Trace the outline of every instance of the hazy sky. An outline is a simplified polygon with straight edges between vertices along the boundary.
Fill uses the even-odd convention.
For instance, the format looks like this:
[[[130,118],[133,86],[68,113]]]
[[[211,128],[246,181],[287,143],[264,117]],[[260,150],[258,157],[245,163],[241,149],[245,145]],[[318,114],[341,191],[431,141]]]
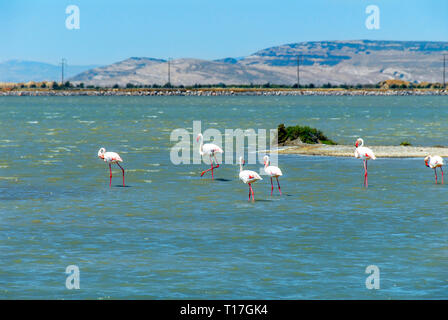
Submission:
[[[307,1],[291,0],[173,0],[169,1],[135,0],[122,1],[106,0],[0,0],[0,28],[1,32],[0,61],[12,59],[30,60],[56,63],[64,56],[70,64],[107,64],[135,56],[163,58],[193,57],[207,59],[245,56],[267,47],[300,41],[365,39],[390,40],[423,40],[448,41],[448,0],[311,0]],[[368,30],[364,24],[368,16],[365,11],[368,5],[377,5],[380,10],[380,30]],[[77,5],[80,10],[80,30],[70,30],[66,28],[66,9],[67,5]]]

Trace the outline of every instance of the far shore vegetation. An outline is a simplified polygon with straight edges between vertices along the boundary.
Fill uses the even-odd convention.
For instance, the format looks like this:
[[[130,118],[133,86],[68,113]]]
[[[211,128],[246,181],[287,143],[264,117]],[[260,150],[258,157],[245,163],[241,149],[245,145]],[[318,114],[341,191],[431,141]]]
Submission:
[[[119,90],[152,89],[174,89],[185,90],[214,89],[218,90],[233,89],[262,90],[289,90],[306,89],[317,90],[321,89],[330,90],[358,90],[363,89],[367,90],[384,89],[394,89],[398,90],[403,89],[444,89],[443,83],[418,82],[420,83],[400,80],[386,80],[375,84],[339,84],[337,85],[329,83],[318,85],[312,83],[300,85],[294,84],[295,85],[275,84],[268,83],[262,84],[241,84],[231,85],[222,83],[214,84],[198,84],[186,86],[182,85],[175,85],[168,83],[163,85],[157,84],[139,84],[129,83],[125,85],[116,84],[102,87],[89,84],[85,84],[81,82],[73,83],[67,80],[63,83],[54,81],[46,81],[36,82],[32,81],[24,83],[5,83],[0,82],[0,89],[8,91],[9,90]]]

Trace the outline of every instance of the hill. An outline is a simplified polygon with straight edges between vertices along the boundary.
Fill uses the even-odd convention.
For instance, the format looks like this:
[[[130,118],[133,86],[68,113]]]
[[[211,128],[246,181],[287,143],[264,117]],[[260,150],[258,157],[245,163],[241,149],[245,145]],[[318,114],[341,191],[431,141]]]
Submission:
[[[216,84],[263,84],[267,83],[292,85],[297,82],[297,55],[301,55],[300,80],[301,84],[312,83],[318,85],[329,83],[334,85],[347,84],[373,84],[392,79],[410,82],[442,82],[442,54],[448,54],[448,42],[410,41],[387,41],[353,40],[351,41],[318,41],[287,44],[264,49],[245,57],[229,57],[212,61],[190,58],[175,59],[170,62],[171,83],[175,85]],[[137,85],[165,85],[168,81],[168,61],[163,59],[140,57],[133,57],[107,66],[91,68],[80,66],[69,66],[67,70],[69,80],[76,83],[82,82],[86,85],[111,86],[118,84],[124,87],[128,82]],[[50,80],[60,79],[60,67],[41,63],[9,61],[0,65],[0,81],[7,82]]]
[[[18,82],[41,81],[60,81],[61,77],[61,66],[41,62],[17,60],[9,60],[4,62],[0,62],[0,82]],[[77,74],[96,67],[95,65],[80,66],[72,65],[68,65],[65,69],[65,78],[73,77]]]

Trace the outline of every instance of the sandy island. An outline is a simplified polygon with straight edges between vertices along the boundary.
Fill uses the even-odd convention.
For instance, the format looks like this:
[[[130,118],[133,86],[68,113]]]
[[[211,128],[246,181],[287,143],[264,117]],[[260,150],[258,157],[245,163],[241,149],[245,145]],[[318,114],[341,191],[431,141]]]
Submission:
[[[434,155],[438,155],[442,157],[448,157],[448,147],[427,147],[405,146],[366,146],[372,149],[372,150],[378,158],[408,158],[421,157],[423,158],[429,154]],[[335,145],[313,144],[302,144],[300,145],[279,147],[278,152],[280,154],[294,154],[318,156],[351,157],[354,157],[355,146],[351,145]]]

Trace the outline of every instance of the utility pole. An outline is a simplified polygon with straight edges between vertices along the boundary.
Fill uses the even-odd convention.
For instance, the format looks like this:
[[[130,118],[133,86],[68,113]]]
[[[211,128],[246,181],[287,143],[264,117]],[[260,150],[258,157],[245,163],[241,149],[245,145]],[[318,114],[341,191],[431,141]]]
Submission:
[[[444,54],[443,57],[443,88],[446,88],[445,75],[446,58],[446,54]]]
[[[300,86],[300,53],[297,57],[297,88],[301,87]]]
[[[171,58],[168,58],[168,84],[171,84],[170,77],[170,64]]]
[[[61,85],[65,84],[64,83],[64,66],[66,63],[66,59],[64,58],[62,58],[61,63]]]

